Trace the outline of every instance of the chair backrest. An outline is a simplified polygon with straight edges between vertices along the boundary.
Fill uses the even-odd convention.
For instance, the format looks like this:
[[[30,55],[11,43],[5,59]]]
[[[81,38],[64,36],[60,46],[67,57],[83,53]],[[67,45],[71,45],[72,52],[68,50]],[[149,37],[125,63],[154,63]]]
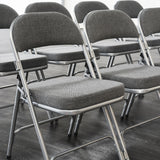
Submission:
[[[117,2],[114,7],[115,9],[120,10],[124,12],[130,16],[132,18],[137,18],[139,13],[143,8],[137,1],[131,0],[121,0]]]
[[[139,22],[141,26],[141,28],[143,32],[144,36],[148,36],[155,33],[160,33],[160,8],[148,8],[150,9],[145,9],[141,11],[138,18],[139,18]]]
[[[12,22],[18,15],[16,11],[10,7],[6,5],[2,4],[0,4],[0,29],[4,29],[5,27],[5,29],[10,28],[10,26]]]
[[[78,44],[76,45],[82,44],[82,40],[81,35],[77,27],[72,20],[68,17],[60,13],[54,12],[47,12],[43,13],[30,13],[22,15],[16,18],[14,22],[12,23],[11,28],[12,42],[14,43],[15,49],[19,52],[30,49],[49,45],[70,44]]]
[[[58,3],[54,2],[36,2],[38,3],[33,3],[27,6],[25,12],[25,13],[36,12],[58,12],[63,14],[71,18],[71,16],[67,9],[65,7]]]
[[[85,19],[85,26],[87,34],[91,43],[101,40],[105,39],[118,38],[128,38],[133,37],[138,38],[139,36],[137,29],[135,25],[129,16],[123,12],[118,10],[102,10],[100,11],[93,11],[88,14]]]
[[[82,23],[85,17],[89,12],[97,10],[102,10],[109,9],[106,5],[98,1],[83,1],[85,2],[81,2],[76,5],[74,9],[76,18],[78,22],[78,23]]]

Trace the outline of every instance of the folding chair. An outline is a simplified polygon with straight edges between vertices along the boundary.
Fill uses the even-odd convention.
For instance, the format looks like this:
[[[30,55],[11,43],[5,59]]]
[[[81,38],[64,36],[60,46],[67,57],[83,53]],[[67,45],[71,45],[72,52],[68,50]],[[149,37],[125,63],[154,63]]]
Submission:
[[[141,13],[139,12],[143,10],[143,8],[140,3],[136,2],[138,1],[130,0],[121,0],[117,2],[114,7],[115,9],[120,10],[124,12],[132,18],[136,25],[138,25],[138,14]],[[150,36],[146,37],[147,42],[150,49],[158,49],[159,52],[160,50],[159,51],[160,46],[159,48],[160,44],[160,37],[153,35],[148,35]],[[133,39],[125,39],[128,41],[134,41],[132,40],[136,41]]]
[[[155,66],[160,66],[160,64],[159,57],[153,61],[150,52],[150,47],[149,47],[150,45],[146,38],[151,35],[158,33],[160,33],[160,25],[159,21],[160,17],[160,8],[151,8],[149,9],[145,9],[141,11],[138,17],[140,34],[146,50],[148,56],[151,64],[152,66],[157,65]],[[157,40],[157,47],[160,47],[160,38],[158,42]]]
[[[67,65],[69,65],[67,76],[72,76],[75,74],[76,64],[81,62],[85,62],[85,58],[83,54],[83,49],[80,47],[76,45],[69,45],[65,44],[63,45],[47,46],[39,48],[38,47],[35,51],[37,54],[46,55],[50,64]],[[37,2],[39,3],[34,3],[27,6],[25,11],[26,13],[37,12],[56,12],[61,13],[67,16],[71,19],[72,19],[71,15],[70,14],[66,8],[60,4],[55,2]],[[99,53],[98,50],[94,49],[96,54],[97,58],[99,57]]]
[[[101,41],[97,43],[93,43],[92,46],[98,48],[99,48],[100,56],[105,56],[109,57],[109,60],[106,66],[109,67],[113,66],[114,61],[116,56],[126,55],[125,56],[128,63],[133,63],[133,62],[132,58],[130,54],[133,52],[130,52],[134,49],[135,52],[132,53],[136,53],[140,51],[140,49],[138,43],[136,42],[123,41],[120,39],[108,39],[110,40]],[[85,17],[89,12],[97,10],[108,10],[109,8],[104,4],[100,2],[96,1],[88,1],[86,2],[81,2],[76,5],[74,9],[76,18],[78,23],[82,23]],[[104,45],[105,45],[108,44],[107,51],[102,49]],[[118,50],[118,52],[114,52],[117,50]],[[125,46],[127,47],[124,47]]]
[[[110,105],[112,103],[117,102],[123,99],[124,91],[123,84],[118,82],[112,81],[101,80],[95,79],[95,75],[91,64],[88,56],[88,52],[84,44],[82,39],[81,34],[76,26],[71,19],[64,15],[59,13],[53,12],[55,13],[32,13],[23,15],[17,18],[14,22],[11,27],[11,39],[14,50],[14,54],[16,59],[16,67],[18,71],[19,76],[16,96],[13,114],[8,147],[7,156],[10,157],[14,138],[16,131],[15,129],[18,111],[18,104],[20,96],[19,97],[20,92],[23,92],[25,96],[24,99],[28,105],[34,126],[40,145],[43,154],[44,160],[49,160],[48,156],[42,136],[39,127],[35,112],[34,107],[37,107],[46,110],[58,113],[62,115],[75,115],[90,111],[101,107],[103,108],[104,114],[109,123],[113,137],[115,143],[118,150],[119,156],[121,160],[129,160],[127,152],[116,121],[113,111]],[[84,51],[85,57],[88,57],[87,61],[91,74],[93,78],[87,78],[78,76],[62,77],[57,78],[39,82],[32,84],[27,85],[24,75],[23,67],[19,58],[19,53],[26,50],[43,46],[52,45],[58,45],[60,44],[70,44],[81,45]],[[88,145],[88,142],[87,144],[67,151],[59,154],[51,158],[52,160],[63,155],[70,152],[78,149]]]
[[[113,11],[94,11],[88,14],[85,20],[86,31],[88,36],[88,42],[91,52],[93,61],[95,64],[95,66],[97,66],[93,51],[90,42],[92,43],[96,43],[98,41],[102,41],[111,38],[137,38],[141,47],[142,52],[146,61],[147,65],[133,64],[129,64],[116,66],[109,69],[101,69],[99,73],[98,67],[97,67],[97,71],[102,78],[104,79],[108,79],[118,81],[124,83],[125,87],[125,90],[128,94],[128,96],[122,112],[121,117],[124,118],[124,116],[128,117],[131,107],[134,101],[136,95],[145,94],[159,89],[160,87],[160,69],[157,67],[151,67],[145,52],[144,47],[136,27],[130,17],[122,11],[115,10]],[[104,48],[108,45],[106,43],[106,46],[104,44]]]
[[[77,73],[75,73],[77,63],[85,62],[86,61],[83,53],[83,49],[81,46],[75,45],[71,45],[65,44],[63,45],[54,45],[42,47],[34,49],[35,54],[38,54],[47,56],[49,64],[62,65],[69,65],[67,75],[69,76],[73,76]],[[26,13],[37,12],[56,12],[61,13],[67,16],[71,19],[72,19],[71,15],[70,14],[66,8],[60,4],[55,2],[36,2],[38,3],[33,3],[27,6],[25,11]],[[69,129],[68,134],[69,138],[72,134],[73,130],[75,121],[76,121],[76,117],[73,117],[72,115]],[[94,48],[95,53],[97,58],[99,58],[99,54],[98,49]],[[75,135],[79,134],[78,133],[78,124],[77,126],[77,130],[75,131]],[[48,113],[50,118],[53,117],[52,113]],[[80,118],[78,118],[80,121],[81,117],[82,116],[77,116]],[[85,65],[86,67],[88,66],[86,65]],[[85,75],[87,75],[86,72]]]

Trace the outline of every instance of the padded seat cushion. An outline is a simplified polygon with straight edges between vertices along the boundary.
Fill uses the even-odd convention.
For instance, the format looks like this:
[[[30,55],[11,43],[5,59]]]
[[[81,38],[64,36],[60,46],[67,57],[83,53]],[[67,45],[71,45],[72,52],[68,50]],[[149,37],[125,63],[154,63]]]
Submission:
[[[77,76],[72,76],[74,77],[62,77],[58,78],[30,84],[29,87],[31,95],[33,99],[33,101],[50,106],[56,108],[65,110],[80,109],[84,107],[90,106],[116,98],[120,97],[124,95],[124,87],[122,83],[112,81],[95,79],[86,78]]]
[[[13,51],[10,40],[10,30],[8,29],[0,29],[0,54],[3,53],[11,53]]]
[[[44,66],[47,66],[47,58],[44,56],[40,55],[36,55],[25,53],[20,53],[20,58],[22,62],[23,68],[24,69],[30,69],[40,67],[44,68]],[[13,54],[14,53],[7,53],[5,54],[0,54],[0,72],[8,72],[15,71],[15,67],[14,62],[15,62],[15,58]]]
[[[160,86],[160,69],[159,67],[155,67],[147,66],[136,64],[126,64],[124,65],[120,65],[106,69],[101,69],[101,71],[103,79],[112,80],[118,81],[124,83],[125,87],[125,88],[134,89],[144,89]]]
[[[160,37],[157,37],[150,36],[146,37],[146,38],[148,45],[148,46],[153,47],[160,46]]]
[[[56,45],[54,46],[49,46],[38,48],[37,49],[37,53],[42,55],[46,55],[49,61],[68,61],[81,60],[85,59],[83,51],[83,48],[81,46],[73,45]],[[99,50],[95,48],[94,49],[96,56],[97,57],[99,57]]]
[[[100,55],[106,55],[108,53],[116,53],[125,52],[129,52],[134,50],[135,51],[140,50],[140,47],[138,43],[136,42],[122,41],[114,40],[110,40],[106,39],[108,40],[103,40],[93,43],[92,46],[98,48],[100,53]]]

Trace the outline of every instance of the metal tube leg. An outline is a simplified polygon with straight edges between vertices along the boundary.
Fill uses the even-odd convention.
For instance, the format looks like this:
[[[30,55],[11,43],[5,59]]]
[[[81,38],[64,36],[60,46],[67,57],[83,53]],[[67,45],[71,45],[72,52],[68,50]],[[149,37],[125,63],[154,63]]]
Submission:
[[[76,116],[72,116],[70,122],[70,124],[68,132],[68,137],[71,137],[74,126],[75,122]]]
[[[105,118],[108,122],[112,133],[115,144],[118,151],[119,156],[120,160],[129,160],[129,158],[124,142],[119,129],[114,113],[110,105],[106,106],[108,107],[103,107],[103,111],[105,116]]]
[[[44,160],[49,160],[45,145],[40,131],[38,122],[37,121],[36,115],[31,101],[30,97],[28,97],[29,107],[29,109],[32,119],[35,129],[38,140],[41,148]]]
[[[135,98],[135,94],[131,94],[131,95],[127,108],[125,115],[127,119],[128,118],[131,108],[133,104]]]
[[[35,71],[38,81],[42,80],[40,79],[40,75],[39,75],[38,71]]]
[[[129,55],[126,54],[125,56],[128,64],[132,63],[130,62],[130,58]]]
[[[70,76],[72,68],[72,65],[74,64],[69,64],[67,75],[68,76]]]
[[[76,64],[75,62],[72,66],[72,67],[71,71],[70,76],[74,76],[76,65]]]
[[[74,135],[77,136],[78,135],[78,131],[80,126],[80,124],[82,120],[83,114],[79,114],[77,117],[77,119],[74,130]]]
[[[42,70],[40,70],[41,76],[44,81],[46,79],[44,73],[44,71]]]
[[[131,54],[128,54],[128,58],[129,58],[131,64],[133,64],[133,60],[132,59]]]
[[[109,61],[106,67],[108,68],[113,66],[113,61],[114,63],[115,56],[111,56],[109,59]]]
[[[128,104],[131,97],[131,93],[128,93],[127,98],[123,107],[123,109],[121,115],[121,119],[125,119],[124,118],[127,108]]]
[[[9,138],[7,152],[7,158],[10,158],[11,156],[12,148],[14,140],[15,133],[14,133],[16,125],[17,117],[19,106],[20,98],[21,94],[18,89],[18,87],[17,87],[15,99],[13,111],[11,123],[10,133],[9,134]]]

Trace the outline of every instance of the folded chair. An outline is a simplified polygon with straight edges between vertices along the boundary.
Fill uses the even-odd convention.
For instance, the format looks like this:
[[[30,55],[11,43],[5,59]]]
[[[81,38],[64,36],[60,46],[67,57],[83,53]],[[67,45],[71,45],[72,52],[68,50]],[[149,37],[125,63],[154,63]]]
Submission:
[[[138,25],[138,15],[140,12],[141,10],[142,12],[143,8],[140,3],[136,2],[138,1],[130,0],[121,0],[119,1],[115,4],[114,9],[120,10],[124,12],[132,18],[136,25]],[[149,37],[146,37],[147,42],[150,49],[158,49],[159,52],[160,41],[160,37],[151,35],[147,36]],[[133,39],[125,39],[128,41],[134,41],[132,40],[136,41]]]
[[[124,116],[128,117],[128,116],[136,94],[138,95],[148,93],[159,89],[160,87],[160,71],[159,67],[152,67],[149,62],[138,32],[136,27],[130,17],[122,11],[115,10],[113,11],[94,11],[88,14],[84,21],[88,38],[88,42],[91,52],[93,61],[96,65],[96,61],[94,57],[94,53],[90,44],[91,43],[96,43],[97,41],[101,41],[112,38],[137,38],[141,47],[142,52],[146,61],[147,65],[133,64],[128,64],[116,66],[109,69],[102,69],[98,72],[98,68],[97,67],[97,72],[100,74],[100,72],[103,79],[113,80],[118,81],[123,83],[125,87],[125,91],[128,93],[128,97],[125,104],[122,112],[121,117],[124,118]],[[106,47],[104,44],[104,48]]]
[[[58,113],[62,115],[75,115],[90,111],[101,107],[103,108],[104,114],[109,123],[113,137],[115,143],[118,150],[119,156],[121,160],[129,160],[125,145],[122,138],[112,109],[110,105],[112,103],[117,102],[123,99],[124,91],[123,84],[118,82],[105,80],[100,80],[95,78],[94,71],[91,64],[89,60],[88,52],[84,44],[80,33],[77,27],[70,18],[62,14],[54,12],[55,13],[32,13],[23,15],[17,18],[14,22],[11,27],[11,39],[14,50],[14,54],[16,59],[16,68],[18,72],[18,82],[16,95],[11,126],[8,147],[7,156],[10,157],[14,138],[18,111],[18,104],[20,96],[20,92],[23,92],[25,96],[24,99],[28,105],[29,109],[36,133],[43,155],[44,160],[49,160],[48,156],[42,136],[40,131],[39,126],[34,108],[35,107],[54,112]],[[65,76],[57,78],[39,82],[32,84],[27,85],[24,75],[24,71],[19,56],[19,52],[34,48],[50,45],[59,45],[68,44],[82,45],[84,52],[91,74],[93,78],[88,78],[77,76],[73,76],[67,77]],[[87,144],[67,151],[62,153],[58,154],[57,158],[61,156],[65,153],[68,153],[77,149],[89,145]],[[55,156],[51,158],[52,160],[56,158],[56,154]]]
[[[76,64],[85,61],[85,58],[83,54],[83,50],[82,47],[75,45],[69,45],[66,44],[62,45],[47,46],[39,48],[38,48],[34,51],[37,53],[42,55],[46,55],[50,64],[67,65],[69,65],[67,76],[72,76],[75,74]],[[71,19],[72,19],[71,15],[70,14],[66,8],[60,4],[55,2],[39,2],[28,5],[26,8],[25,13],[38,12],[56,12],[61,13],[67,16]],[[98,50],[95,49],[96,54],[97,58],[99,57],[99,53]]]
[[[114,61],[116,56],[125,55],[126,59],[128,63],[133,63],[133,62],[132,58],[130,54],[132,53],[136,53],[140,51],[140,48],[137,42],[121,41],[123,40],[117,39],[107,39],[109,40],[100,41],[96,43],[92,43],[92,46],[98,48],[99,48],[100,56],[108,56],[109,58],[109,60],[107,64],[107,67],[109,67],[113,66]],[[96,1],[87,1],[85,2],[81,2],[76,5],[74,9],[76,18],[78,23],[82,23],[85,17],[89,12],[97,10],[108,10],[109,8],[104,4],[100,2]],[[133,51],[134,49],[134,52],[130,52]],[[105,48],[103,47],[106,46]]]

